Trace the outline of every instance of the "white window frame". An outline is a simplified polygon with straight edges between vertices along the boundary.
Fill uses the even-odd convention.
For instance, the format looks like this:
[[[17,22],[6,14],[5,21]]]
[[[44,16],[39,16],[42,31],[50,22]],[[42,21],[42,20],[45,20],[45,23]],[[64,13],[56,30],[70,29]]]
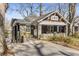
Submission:
[[[56,20],[57,21],[59,19],[58,16],[53,15],[52,17],[51,15],[51,20]]]

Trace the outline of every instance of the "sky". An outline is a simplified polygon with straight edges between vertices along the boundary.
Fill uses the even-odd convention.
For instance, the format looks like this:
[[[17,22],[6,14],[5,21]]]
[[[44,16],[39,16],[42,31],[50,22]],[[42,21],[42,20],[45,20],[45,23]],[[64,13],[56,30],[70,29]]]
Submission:
[[[22,5],[17,3],[9,3],[9,7],[6,14],[6,19],[11,21],[11,22],[12,18],[24,19],[23,18],[19,12],[15,11],[16,9],[19,9],[19,5]],[[44,4],[42,4],[44,7],[43,8],[44,10],[48,10],[46,12],[43,13],[47,13],[54,10],[59,10],[57,9],[58,7],[57,6],[58,4],[55,3],[44,3]],[[36,9],[38,7],[39,4],[38,3],[36,3],[32,5],[35,7],[33,8],[33,12],[38,15],[38,12],[37,12],[38,10],[36,11]],[[79,4],[76,4],[76,13],[75,14],[76,16],[79,16]],[[65,8],[65,5],[61,4],[61,7],[63,7],[63,9],[67,9]],[[28,8],[28,7],[25,7]],[[29,11],[29,12],[31,12]],[[23,3],[22,3],[23,4]]]

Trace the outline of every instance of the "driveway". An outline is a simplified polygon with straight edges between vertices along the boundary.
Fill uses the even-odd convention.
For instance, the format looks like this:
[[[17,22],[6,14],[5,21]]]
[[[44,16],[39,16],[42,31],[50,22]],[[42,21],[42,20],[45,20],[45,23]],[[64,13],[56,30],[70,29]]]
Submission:
[[[11,45],[11,47],[15,52],[15,56],[78,56],[79,55],[79,51],[71,48],[66,47],[56,44],[50,42],[39,40],[28,40],[24,43],[18,43]]]

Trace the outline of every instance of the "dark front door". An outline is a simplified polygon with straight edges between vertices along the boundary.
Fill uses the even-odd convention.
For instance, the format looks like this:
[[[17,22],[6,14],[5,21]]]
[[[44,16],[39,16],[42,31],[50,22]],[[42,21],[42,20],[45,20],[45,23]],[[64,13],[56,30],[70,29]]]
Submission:
[[[32,24],[31,26],[31,33],[34,37],[34,30],[35,28]]]

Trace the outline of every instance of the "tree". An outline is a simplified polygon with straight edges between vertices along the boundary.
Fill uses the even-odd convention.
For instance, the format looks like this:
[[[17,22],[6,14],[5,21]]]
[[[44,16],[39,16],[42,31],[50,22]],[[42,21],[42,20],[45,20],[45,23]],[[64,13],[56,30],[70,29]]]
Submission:
[[[18,3],[20,4],[16,4],[20,7],[16,9],[10,9],[13,11],[17,11],[21,16],[25,18],[26,16],[33,15],[33,10],[34,6],[33,8],[33,3],[20,3],[22,4]]]
[[[30,7],[30,11],[31,13],[29,14],[33,15],[33,4],[31,2],[29,6]]]
[[[61,6],[61,5],[62,4],[58,3],[58,9],[60,14],[62,9]]]
[[[42,6],[43,8],[42,3],[41,4],[40,2],[39,7],[40,13],[39,11],[40,15],[41,17],[43,12],[42,10]]]
[[[59,11],[59,13],[61,13],[64,16],[65,19],[67,19],[70,24],[68,24],[68,35],[73,35],[74,30],[73,29],[74,29],[74,21],[75,21],[74,15],[75,16],[76,8],[75,7],[76,7],[76,4],[75,3],[63,4],[62,6],[61,4],[58,4],[58,11]],[[67,6],[66,5],[67,5]],[[63,6],[63,7],[62,7]],[[66,7],[65,7],[66,6]]]
[[[41,3],[40,2],[36,8],[37,13],[39,13],[39,16],[42,16],[44,12],[45,12],[49,9],[43,8],[45,7],[44,4]]]
[[[68,35],[73,35],[73,33],[74,21],[75,19],[74,18],[76,10],[75,6],[76,8],[76,4],[74,3],[69,3],[69,23],[71,24],[68,24]]]
[[[68,16],[68,11],[69,7],[68,9],[68,4],[64,3],[60,4],[60,3],[57,4],[58,8],[58,12],[62,14],[64,17],[65,18],[69,17]]]
[[[4,24],[5,18],[5,14],[7,10],[8,6],[9,5],[5,3],[1,3],[0,6],[1,7],[0,10],[1,11],[0,14],[0,39],[3,47],[3,51],[2,55],[7,55],[10,51],[8,48],[5,37],[5,28]]]
[[[1,37],[0,38],[2,42],[4,52],[3,50],[4,53],[7,49],[8,50],[7,44],[6,44],[4,30],[5,32],[4,27],[4,18],[5,20],[4,16],[5,18],[5,14],[7,7],[6,5],[8,4],[0,4],[1,8],[0,9],[1,10],[0,15],[0,35]]]

